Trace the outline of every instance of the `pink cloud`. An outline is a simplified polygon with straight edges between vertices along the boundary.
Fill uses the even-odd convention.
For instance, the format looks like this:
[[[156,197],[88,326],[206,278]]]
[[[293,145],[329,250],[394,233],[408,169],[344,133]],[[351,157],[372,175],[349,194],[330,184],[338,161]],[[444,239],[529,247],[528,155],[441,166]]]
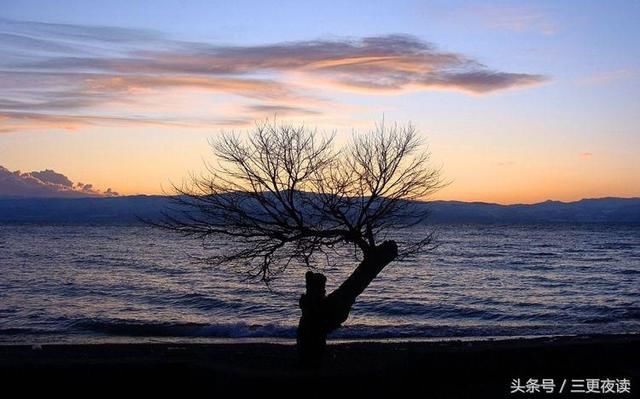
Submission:
[[[11,50],[0,62],[0,89],[4,93],[0,103],[0,132],[50,128],[71,130],[90,125],[118,125],[140,124],[187,127],[201,127],[203,123],[237,126],[244,125],[255,116],[271,112],[295,116],[319,115],[338,106],[329,99],[321,99],[313,93],[329,88],[375,95],[408,91],[449,90],[479,95],[540,84],[548,79],[542,75],[503,71],[488,67],[462,54],[440,50],[435,45],[416,37],[405,35],[376,36],[353,39],[296,41],[255,46],[235,46],[175,41],[158,34],[132,29],[21,22],[6,23],[13,36],[6,38],[9,49],[13,46],[31,56],[13,58]],[[227,95],[242,101],[258,101],[258,104],[233,107],[238,113],[199,121],[179,113],[172,113],[159,118],[140,113],[133,116],[127,111],[150,95],[157,96],[169,90],[184,90]],[[58,48],[60,51],[41,51],[46,48]],[[25,45],[24,37],[28,37],[30,45]]]

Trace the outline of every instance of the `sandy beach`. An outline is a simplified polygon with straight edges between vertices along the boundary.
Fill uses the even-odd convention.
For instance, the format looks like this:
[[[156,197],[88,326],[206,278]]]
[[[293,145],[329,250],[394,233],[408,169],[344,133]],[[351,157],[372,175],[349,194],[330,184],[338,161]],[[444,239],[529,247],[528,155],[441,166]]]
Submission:
[[[20,345],[0,346],[0,371],[4,387],[20,388],[22,392],[33,390],[57,391],[72,394],[82,394],[86,385],[106,391],[135,390],[147,392],[184,387],[196,388],[213,393],[268,392],[316,397],[332,395],[345,389],[351,392],[376,396],[404,392],[417,392],[419,397],[526,397],[549,394],[542,390],[538,393],[513,393],[513,380],[519,378],[523,385],[529,379],[553,379],[556,394],[565,380],[564,394],[577,398],[580,393],[570,392],[568,382],[583,379],[629,379],[632,393],[616,393],[613,397],[632,397],[637,391],[636,385],[640,375],[640,335],[615,335],[542,338],[491,341],[403,342],[363,342],[331,344],[323,367],[316,370],[304,370],[299,367],[294,346],[268,343],[219,344],[163,343],[154,344]],[[597,397],[608,397],[602,393]]]

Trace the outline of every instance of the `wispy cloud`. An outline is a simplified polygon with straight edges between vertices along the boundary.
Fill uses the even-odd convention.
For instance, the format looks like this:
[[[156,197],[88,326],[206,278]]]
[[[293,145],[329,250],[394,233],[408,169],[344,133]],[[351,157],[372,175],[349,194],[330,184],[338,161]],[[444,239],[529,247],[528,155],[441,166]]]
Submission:
[[[585,77],[578,80],[577,83],[581,85],[596,85],[605,84],[617,81],[626,80],[636,78],[640,75],[637,70],[630,68],[622,68],[613,70],[595,73]]]
[[[235,127],[240,126],[247,126],[257,118],[250,117],[221,119],[222,118],[201,119],[177,117],[169,118],[152,118],[143,116],[133,117],[109,116],[94,114],[87,114],[77,115],[58,113],[39,113],[6,111],[0,110],[0,133],[5,133],[38,129],[59,129],[73,131],[88,126],[144,126],[188,128],[195,128],[214,125]]]
[[[547,35],[551,35],[556,33],[557,29],[556,23],[554,23],[548,12],[538,7],[526,5],[513,5],[509,6],[487,5],[478,5],[470,8],[470,14],[474,19],[478,19],[486,26],[490,28],[515,32],[535,32]]]
[[[412,36],[392,35],[355,39],[302,41],[253,46],[236,46],[172,40],[160,33],[129,29],[0,20],[0,50],[4,56],[0,59],[0,132],[37,128],[46,123],[72,128],[94,124],[122,124],[195,125],[199,119],[177,114],[161,118],[130,115],[126,110],[141,103],[143,98],[172,90],[198,91],[233,97],[241,106],[235,107],[237,114],[223,117],[200,118],[204,123],[245,125],[248,119],[275,113],[291,116],[314,116],[336,108],[331,99],[308,94],[319,91],[336,90],[378,94],[428,90],[450,90],[481,94],[533,85],[547,80],[543,75],[507,72],[490,68],[464,55],[440,50],[434,45]]]
[[[282,105],[273,105],[258,104],[245,107],[247,108],[245,109],[251,113],[261,113],[276,114],[284,116],[295,115],[316,115],[320,114],[320,112],[299,107]]]

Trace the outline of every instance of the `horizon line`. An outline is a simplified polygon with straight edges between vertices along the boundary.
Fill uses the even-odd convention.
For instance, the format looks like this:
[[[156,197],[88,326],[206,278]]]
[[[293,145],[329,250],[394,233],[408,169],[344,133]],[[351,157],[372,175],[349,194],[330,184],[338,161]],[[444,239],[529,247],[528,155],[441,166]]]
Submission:
[[[579,199],[566,201],[561,200],[549,199],[533,202],[516,202],[510,203],[475,200],[438,199],[418,200],[409,200],[415,202],[431,203],[442,202],[452,202],[470,204],[480,204],[506,206],[530,205],[538,205],[551,202],[553,203],[570,204],[584,201],[595,200],[640,200],[640,196],[633,196],[629,197],[621,196],[606,196],[602,197],[584,197]],[[112,196],[92,195],[74,197],[54,196],[49,197],[41,196],[22,196],[0,195],[0,200],[72,200],[95,199],[121,199],[137,197],[173,197],[176,195],[148,194],[141,193],[137,194],[132,194]]]

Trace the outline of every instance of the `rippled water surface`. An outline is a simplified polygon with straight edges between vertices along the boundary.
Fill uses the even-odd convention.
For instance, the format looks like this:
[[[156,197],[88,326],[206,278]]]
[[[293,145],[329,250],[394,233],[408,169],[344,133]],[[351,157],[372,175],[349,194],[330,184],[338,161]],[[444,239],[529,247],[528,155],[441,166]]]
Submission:
[[[566,225],[525,226],[466,225],[438,227],[439,248],[417,258],[390,264],[357,301],[350,318],[334,338],[470,337],[640,332],[640,226]],[[0,342],[31,342],[55,339],[91,339],[102,337],[238,337],[293,338],[299,312],[296,304],[304,284],[304,268],[294,268],[273,283],[271,292],[263,284],[243,281],[242,275],[226,270],[214,270],[191,260],[190,256],[202,253],[198,243],[146,227],[29,226],[0,226]],[[334,260],[340,267],[323,268],[328,277],[328,289],[336,287],[356,263],[351,256]],[[425,230],[417,229],[410,234],[426,234]]]

